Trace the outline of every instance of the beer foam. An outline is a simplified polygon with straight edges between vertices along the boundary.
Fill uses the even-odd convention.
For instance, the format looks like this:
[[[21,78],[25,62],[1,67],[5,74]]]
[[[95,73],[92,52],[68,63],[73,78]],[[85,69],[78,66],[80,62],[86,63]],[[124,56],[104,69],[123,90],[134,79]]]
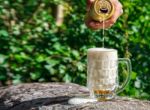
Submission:
[[[118,50],[107,48],[92,48],[87,51],[96,51],[105,52],[116,51]]]

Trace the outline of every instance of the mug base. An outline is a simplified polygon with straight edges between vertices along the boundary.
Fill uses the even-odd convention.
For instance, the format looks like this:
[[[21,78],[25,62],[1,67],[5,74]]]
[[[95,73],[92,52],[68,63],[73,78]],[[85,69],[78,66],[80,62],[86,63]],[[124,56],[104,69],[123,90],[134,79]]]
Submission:
[[[114,92],[113,91],[105,90],[106,91],[102,90],[94,90],[94,96],[97,100],[98,98],[98,101],[105,101],[110,100],[114,98]]]

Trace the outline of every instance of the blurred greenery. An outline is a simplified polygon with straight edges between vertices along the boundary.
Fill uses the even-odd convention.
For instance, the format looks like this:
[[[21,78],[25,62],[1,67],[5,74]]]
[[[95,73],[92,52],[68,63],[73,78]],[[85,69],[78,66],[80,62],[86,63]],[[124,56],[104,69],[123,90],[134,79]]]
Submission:
[[[86,11],[86,0],[14,0],[0,0],[0,83],[3,85],[7,85],[28,82],[72,82],[84,85],[86,85],[86,54],[88,48],[95,47],[101,47],[102,35],[102,31],[93,31],[87,28],[84,23],[84,18]],[[133,70],[130,84],[129,84],[124,92],[119,95],[126,95],[142,99],[146,99],[150,100],[150,35],[150,6],[149,8],[150,0],[120,0],[123,5],[124,13],[112,28],[106,30],[106,34],[105,47],[118,49],[119,57],[125,57],[130,58],[132,62]],[[65,13],[64,14],[64,21],[61,26],[57,26],[55,20],[53,16],[54,10],[53,6],[57,5],[60,4],[64,6]]]

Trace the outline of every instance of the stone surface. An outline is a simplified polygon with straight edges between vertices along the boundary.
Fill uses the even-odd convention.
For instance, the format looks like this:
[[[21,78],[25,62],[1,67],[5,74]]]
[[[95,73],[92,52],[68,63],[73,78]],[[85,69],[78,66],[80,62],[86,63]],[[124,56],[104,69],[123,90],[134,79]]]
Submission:
[[[31,84],[22,84],[14,86],[0,88],[0,110],[150,110],[150,102],[148,101],[142,101],[134,99],[126,98],[119,97],[110,101],[102,102],[92,102],[84,104],[74,105],[72,105],[68,104],[68,100],[72,98],[73,97],[88,96],[89,94],[87,88],[74,84],[51,83],[41,84],[37,83]]]

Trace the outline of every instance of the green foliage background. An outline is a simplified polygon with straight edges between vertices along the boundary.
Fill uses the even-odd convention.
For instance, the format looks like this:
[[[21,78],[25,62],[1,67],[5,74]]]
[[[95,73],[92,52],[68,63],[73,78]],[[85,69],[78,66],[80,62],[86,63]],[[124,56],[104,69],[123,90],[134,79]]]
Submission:
[[[86,11],[86,0],[14,0],[0,0],[0,81],[3,85],[16,84],[26,82],[54,82],[59,81],[68,82],[72,82],[84,85],[86,84],[86,53],[88,48],[95,47],[101,47],[101,43],[102,39],[101,31],[93,31],[88,29],[84,24],[84,18]],[[127,88],[121,95],[127,95],[138,98],[146,99],[150,99],[150,31],[150,6],[149,8],[150,0],[121,0],[124,9],[124,13],[119,19],[113,27],[106,31],[106,37],[105,46],[109,48],[113,48],[117,49],[119,53],[119,57],[127,57],[131,59],[133,68],[132,76],[131,81]],[[58,4],[62,4],[65,8],[65,17],[63,25],[60,27],[56,26],[54,17],[51,15],[54,11],[52,7]]]

